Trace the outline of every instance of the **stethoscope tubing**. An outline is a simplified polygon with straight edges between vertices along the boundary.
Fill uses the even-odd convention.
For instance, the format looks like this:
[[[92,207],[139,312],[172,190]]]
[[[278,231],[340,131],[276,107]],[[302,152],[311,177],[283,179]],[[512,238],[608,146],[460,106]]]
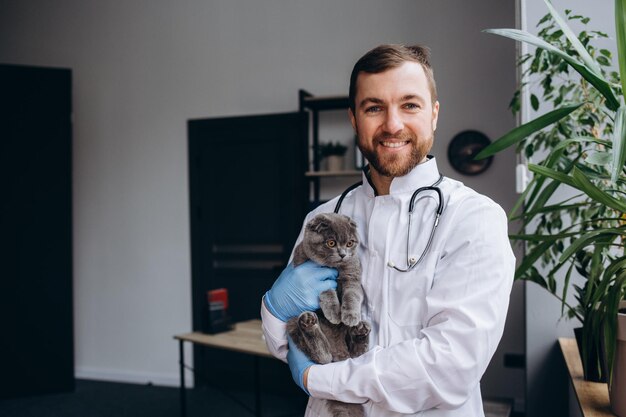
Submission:
[[[435,235],[435,232],[444,209],[443,194],[439,186],[444,177],[441,173],[438,180],[430,186],[421,187],[414,191],[409,202],[409,213],[407,232],[406,250],[407,258],[407,266],[405,269],[397,267],[391,260],[387,264],[388,266],[400,272],[408,272],[420,264],[430,249]],[[435,213],[435,217],[426,246],[417,260],[410,257],[410,243],[411,221],[413,212],[415,208],[415,201],[419,194],[426,191],[433,191],[437,194],[438,200],[438,206]],[[343,201],[350,192],[363,184],[361,180],[347,188],[340,196],[334,209],[334,213],[339,213]]]

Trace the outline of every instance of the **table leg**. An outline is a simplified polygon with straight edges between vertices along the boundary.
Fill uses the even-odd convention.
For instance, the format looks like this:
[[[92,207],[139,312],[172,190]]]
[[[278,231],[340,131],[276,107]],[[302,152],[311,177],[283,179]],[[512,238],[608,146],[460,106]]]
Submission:
[[[261,401],[260,390],[260,380],[259,361],[259,357],[255,355],[254,358],[254,364],[255,386],[255,405],[256,417],[262,417]]]
[[[184,358],[184,341],[179,339],[179,358],[180,380],[180,388],[179,392],[180,408],[180,417],[186,417],[186,399],[185,376],[184,369],[185,365]]]

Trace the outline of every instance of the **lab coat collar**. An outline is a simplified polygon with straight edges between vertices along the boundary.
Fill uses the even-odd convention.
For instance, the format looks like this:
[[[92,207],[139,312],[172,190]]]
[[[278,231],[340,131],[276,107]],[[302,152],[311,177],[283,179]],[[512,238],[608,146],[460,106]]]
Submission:
[[[406,176],[393,178],[390,188],[390,195],[407,192],[411,192],[420,187],[429,186],[436,182],[440,176],[435,157],[428,154],[428,159],[424,162],[419,164],[410,172]],[[373,197],[377,195],[372,183],[369,178],[369,167],[363,170],[363,183],[368,196]]]

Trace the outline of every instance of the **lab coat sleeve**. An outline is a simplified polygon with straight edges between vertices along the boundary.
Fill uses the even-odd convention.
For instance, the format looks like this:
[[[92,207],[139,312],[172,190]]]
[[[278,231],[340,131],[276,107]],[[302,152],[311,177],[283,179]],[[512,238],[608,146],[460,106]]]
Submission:
[[[265,305],[263,300],[261,309],[262,327],[263,332],[266,344],[271,354],[284,362],[287,362],[286,355],[287,357],[288,346],[286,324],[271,314]]]
[[[409,414],[433,408],[453,409],[463,405],[477,386],[502,336],[514,273],[515,261],[507,235],[507,219],[502,209],[490,200],[478,195],[461,202],[446,221],[453,230],[442,247],[432,286],[426,298],[426,313],[419,336],[385,348],[376,346],[360,357],[346,361],[311,367],[308,376],[308,389],[312,397],[359,403],[370,400],[386,410]]]

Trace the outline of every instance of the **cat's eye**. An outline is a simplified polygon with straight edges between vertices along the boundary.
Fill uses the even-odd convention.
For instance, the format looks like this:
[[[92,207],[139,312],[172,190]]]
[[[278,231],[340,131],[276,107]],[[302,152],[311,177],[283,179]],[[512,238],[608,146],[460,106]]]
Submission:
[[[346,246],[349,248],[353,247],[355,243],[355,241],[354,240],[350,240],[349,243],[348,241]]]
[[[336,241],[332,239],[330,239],[326,241],[326,245],[331,248],[335,247],[336,243]]]

